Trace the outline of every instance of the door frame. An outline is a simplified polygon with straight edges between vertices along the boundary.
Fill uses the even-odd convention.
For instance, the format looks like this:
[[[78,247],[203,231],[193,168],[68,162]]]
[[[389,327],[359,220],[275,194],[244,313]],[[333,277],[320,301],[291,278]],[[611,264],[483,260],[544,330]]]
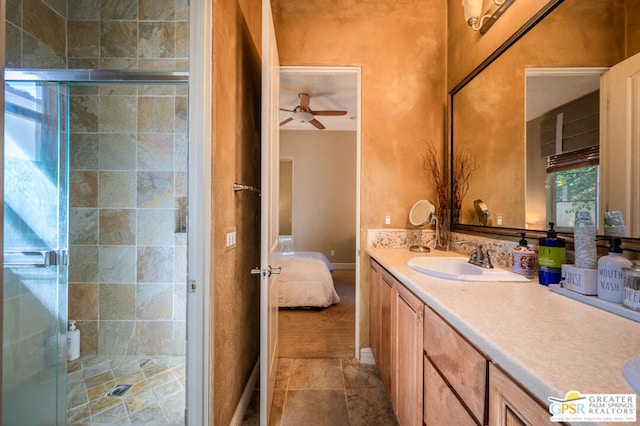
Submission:
[[[356,230],[355,243],[355,296],[356,300],[355,313],[355,349],[354,358],[361,360],[360,345],[361,291],[360,283],[361,243],[360,209],[361,207],[361,126],[362,104],[361,100],[362,92],[362,68],[359,66],[280,66],[281,72],[321,73],[352,73],[356,74],[357,81],[356,96],[357,113],[356,114]]]
[[[210,322],[213,312],[213,295],[210,291],[212,263],[212,203],[212,180],[211,149],[212,127],[211,119],[212,105],[212,87],[210,79],[212,72],[212,55],[194,54],[198,52],[211,52],[212,40],[212,3],[205,0],[191,0],[189,14],[190,23],[189,58],[188,140],[189,144],[188,179],[187,278],[187,342],[186,375],[186,422],[191,425],[209,425],[210,402],[211,376],[211,343],[214,337]]]

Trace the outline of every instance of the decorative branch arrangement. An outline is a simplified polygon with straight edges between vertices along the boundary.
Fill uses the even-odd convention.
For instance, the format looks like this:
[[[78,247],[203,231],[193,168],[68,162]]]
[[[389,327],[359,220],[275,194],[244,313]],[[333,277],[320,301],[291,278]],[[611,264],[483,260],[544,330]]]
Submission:
[[[444,177],[444,172],[441,168],[435,148],[432,142],[428,142],[426,153],[423,157],[424,165],[424,169],[430,173],[435,185],[436,197],[436,207],[437,211],[449,208],[449,189],[448,180]]]
[[[449,225],[450,218],[449,215],[449,199],[450,195],[449,186],[449,182],[440,163],[433,143],[428,142],[426,154],[423,158],[424,160],[423,166],[430,174],[435,185],[436,199],[436,248],[442,250],[447,251],[449,248],[450,237],[451,237]]]
[[[478,169],[476,158],[468,149],[463,149],[454,154],[453,169],[453,182],[450,183],[447,179],[433,143],[429,142],[427,145],[426,153],[423,157],[424,161],[424,169],[429,172],[435,185],[436,199],[436,216],[441,229],[437,229],[438,244],[442,249],[447,250],[450,236],[449,229],[449,224],[450,218],[448,214],[449,208],[453,208],[453,219],[454,223],[458,223],[462,202],[470,186],[470,178],[473,172]],[[450,184],[453,186],[449,192]],[[452,202],[449,204],[450,196]]]
[[[470,186],[470,177],[472,173],[478,169],[476,158],[467,148],[463,148],[454,154],[453,168],[452,207],[453,207],[454,219],[459,219],[459,215],[461,210],[462,202]]]

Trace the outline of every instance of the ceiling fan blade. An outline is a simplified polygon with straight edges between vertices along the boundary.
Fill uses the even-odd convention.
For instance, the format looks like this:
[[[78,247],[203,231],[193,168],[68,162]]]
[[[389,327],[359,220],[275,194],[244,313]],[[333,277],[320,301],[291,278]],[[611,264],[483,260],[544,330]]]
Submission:
[[[279,109],[282,111],[291,112],[295,112],[295,111],[291,109],[281,108]]]
[[[308,122],[320,130],[325,129],[325,127],[322,123],[315,119],[313,119]]]
[[[312,115],[325,116],[339,116],[346,115],[348,111],[334,110],[321,110],[317,111],[310,111]]]
[[[294,118],[290,117],[284,120],[285,121],[280,122],[280,126],[284,125],[293,120],[293,119]]]
[[[304,111],[308,111],[309,110],[310,96],[306,93],[301,93],[298,95],[300,99],[300,109]]]

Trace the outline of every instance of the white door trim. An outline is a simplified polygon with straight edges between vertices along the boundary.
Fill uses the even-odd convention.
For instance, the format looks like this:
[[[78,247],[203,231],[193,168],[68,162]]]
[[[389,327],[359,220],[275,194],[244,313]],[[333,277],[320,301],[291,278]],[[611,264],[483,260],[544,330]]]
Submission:
[[[189,129],[188,195],[187,282],[187,357],[186,380],[186,420],[189,425],[209,425],[211,377],[210,364],[210,343],[213,338],[209,320],[212,314],[211,309],[210,276],[212,265],[212,238],[211,219],[212,215],[211,192],[211,132],[212,89],[210,79],[212,72],[212,57],[206,53],[211,52],[212,38],[212,3],[205,0],[190,0],[190,50],[188,115]]]

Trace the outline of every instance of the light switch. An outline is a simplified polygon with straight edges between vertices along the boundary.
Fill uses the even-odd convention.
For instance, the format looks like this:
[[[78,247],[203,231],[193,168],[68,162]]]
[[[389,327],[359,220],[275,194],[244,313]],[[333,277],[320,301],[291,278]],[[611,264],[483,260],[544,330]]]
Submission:
[[[230,248],[228,247],[232,247],[236,245],[236,231],[234,230],[235,231],[226,232],[225,235],[225,247]]]

